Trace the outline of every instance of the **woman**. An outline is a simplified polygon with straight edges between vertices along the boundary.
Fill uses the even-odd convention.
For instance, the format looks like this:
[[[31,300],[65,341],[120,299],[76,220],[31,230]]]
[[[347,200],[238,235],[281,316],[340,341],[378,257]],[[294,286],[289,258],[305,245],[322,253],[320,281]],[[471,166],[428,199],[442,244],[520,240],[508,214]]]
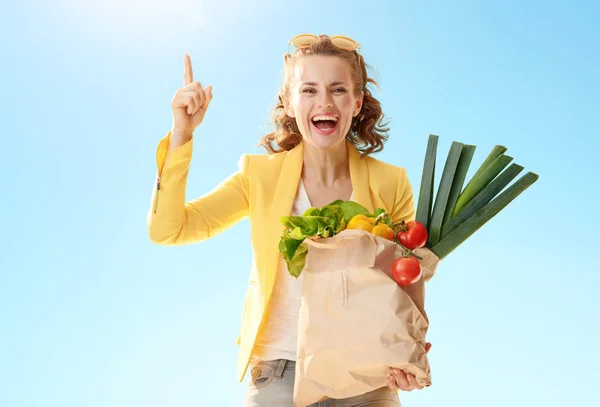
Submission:
[[[356,201],[371,211],[378,207],[386,208],[395,222],[413,220],[415,214],[413,192],[404,168],[396,167],[372,158],[370,154],[381,150],[387,138],[386,128],[381,127],[383,115],[380,105],[366,86],[374,82],[367,74],[367,66],[357,49],[359,44],[346,37],[300,35],[290,41],[296,48],[294,55],[284,55],[285,77],[274,113],[275,131],[261,140],[269,155],[242,155],[239,169],[211,192],[195,200],[185,202],[186,179],[192,153],[193,132],[201,124],[212,98],[212,86],[205,87],[194,81],[189,55],[184,56],[184,87],[176,92],[172,100],[173,126],[157,148],[158,177],[148,218],[149,235],[152,242],[167,245],[177,245],[203,241],[223,231],[246,217],[250,217],[253,263],[243,313],[239,344],[238,374],[241,382],[250,366],[251,374],[246,406],[292,405],[298,312],[300,305],[302,274],[298,280],[290,276],[278,249],[282,228],[279,218],[285,215],[300,215],[310,207],[320,207],[338,199]],[[335,406],[351,406],[378,401],[379,405],[399,406],[396,389],[409,390],[420,388],[413,376],[392,370],[387,387],[356,397],[335,401]]]

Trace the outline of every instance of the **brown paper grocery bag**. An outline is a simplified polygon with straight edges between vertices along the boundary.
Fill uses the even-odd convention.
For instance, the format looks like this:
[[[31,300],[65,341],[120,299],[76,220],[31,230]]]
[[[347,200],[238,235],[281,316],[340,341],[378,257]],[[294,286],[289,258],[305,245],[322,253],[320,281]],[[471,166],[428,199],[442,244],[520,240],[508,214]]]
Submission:
[[[424,310],[424,278],[404,290],[391,277],[390,267],[393,260],[402,255],[403,249],[396,243],[360,230],[346,230],[331,238],[314,240],[307,239],[308,250],[303,280],[303,291],[299,319],[298,348],[294,394],[294,406],[303,407],[327,398],[345,398],[359,395],[386,386],[390,367],[399,368],[415,376],[418,383],[427,386],[431,384],[430,369],[425,349],[425,340],[428,324]]]

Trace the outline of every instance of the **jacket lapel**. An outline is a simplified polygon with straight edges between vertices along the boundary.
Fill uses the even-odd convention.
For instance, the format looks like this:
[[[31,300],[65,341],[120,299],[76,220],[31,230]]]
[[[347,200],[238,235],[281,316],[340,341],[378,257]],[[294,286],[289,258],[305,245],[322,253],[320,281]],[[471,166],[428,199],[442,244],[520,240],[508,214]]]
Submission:
[[[278,233],[283,230],[278,216],[284,216],[290,215],[300,180],[303,164],[303,143],[301,142],[294,148],[286,153],[287,155],[283,161],[275,190],[271,207],[271,211],[278,215],[274,217],[277,225]]]
[[[277,184],[274,193],[270,211],[266,213],[270,218],[268,230],[269,235],[266,244],[265,250],[269,251],[267,258],[267,262],[261,272],[261,277],[265,284],[263,284],[263,298],[266,306],[271,294],[280,257],[279,246],[279,241],[282,235],[284,228],[280,221],[280,217],[290,215],[291,213],[299,184],[303,165],[303,141],[294,148],[287,152],[282,164],[280,172],[277,177]],[[269,274],[267,270],[273,270]]]

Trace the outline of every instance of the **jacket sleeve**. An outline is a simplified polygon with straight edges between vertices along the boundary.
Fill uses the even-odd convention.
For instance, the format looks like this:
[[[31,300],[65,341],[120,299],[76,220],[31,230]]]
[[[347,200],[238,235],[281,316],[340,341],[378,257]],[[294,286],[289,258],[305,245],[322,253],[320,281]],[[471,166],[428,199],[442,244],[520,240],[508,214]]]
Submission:
[[[414,195],[411,183],[410,182],[405,168],[400,168],[399,171],[398,181],[396,185],[396,195],[392,212],[392,219],[394,223],[398,223],[403,220],[407,222],[415,220],[416,212],[415,208]]]
[[[228,177],[207,194],[190,201],[185,201],[187,180],[192,153],[193,139],[169,152],[167,157],[170,136],[170,132],[159,143],[157,150],[158,175],[153,189],[151,206],[147,218],[148,231],[151,242],[163,245],[181,245],[193,243],[208,239],[222,232],[248,216],[249,211],[248,186],[248,155],[242,155],[239,164],[239,170]]]

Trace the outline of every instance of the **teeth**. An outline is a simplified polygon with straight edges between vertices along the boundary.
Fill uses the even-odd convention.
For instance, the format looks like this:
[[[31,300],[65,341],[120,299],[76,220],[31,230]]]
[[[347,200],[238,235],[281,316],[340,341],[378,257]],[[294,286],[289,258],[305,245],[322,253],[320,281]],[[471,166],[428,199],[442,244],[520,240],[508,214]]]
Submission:
[[[326,120],[338,122],[338,118],[334,116],[317,116],[312,119],[314,122],[319,121],[324,121]]]

